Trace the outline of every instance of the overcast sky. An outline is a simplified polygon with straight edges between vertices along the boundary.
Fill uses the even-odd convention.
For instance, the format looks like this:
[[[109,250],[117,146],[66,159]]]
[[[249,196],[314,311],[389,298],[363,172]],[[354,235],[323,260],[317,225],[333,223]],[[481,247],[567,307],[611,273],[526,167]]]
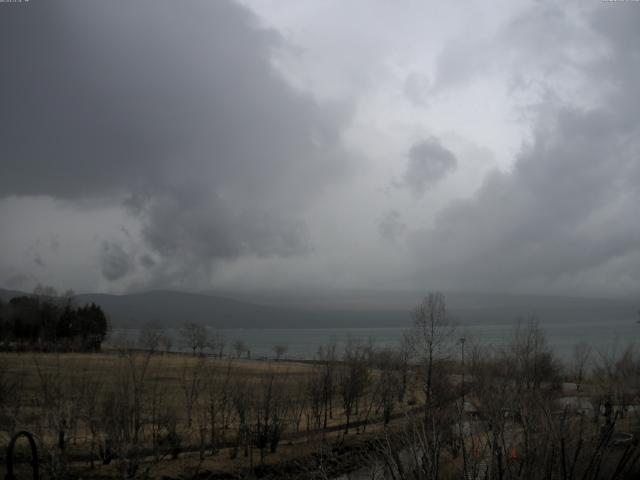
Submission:
[[[509,1],[446,2],[367,0],[150,1],[33,0],[21,3],[0,3],[0,287],[29,290],[39,283],[81,291],[125,292],[159,288],[204,291],[216,289],[307,288],[426,289],[638,297],[640,288],[640,2],[519,2]]]

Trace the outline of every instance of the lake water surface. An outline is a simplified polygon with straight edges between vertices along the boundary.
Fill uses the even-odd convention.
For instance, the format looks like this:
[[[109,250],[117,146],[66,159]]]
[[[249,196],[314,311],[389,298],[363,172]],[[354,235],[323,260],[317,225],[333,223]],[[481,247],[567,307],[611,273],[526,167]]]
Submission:
[[[231,353],[233,341],[241,340],[247,345],[253,358],[272,357],[274,345],[285,345],[288,349],[285,357],[295,359],[312,359],[320,347],[335,342],[339,351],[349,339],[365,342],[372,342],[374,346],[381,348],[398,346],[407,328],[387,328],[325,328],[303,329],[226,329],[220,330],[226,342],[226,352]],[[630,344],[637,344],[640,337],[640,325],[632,320],[618,320],[614,321],[550,324],[540,323],[549,344],[562,359],[570,357],[574,345],[583,341],[589,344],[597,351],[608,353],[614,350],[621,350]],[[467,338],[467,345],[474,343],[499,347],[508,344],[514,333],[515,325],[459,325],[454,334],[454,339]],[[133,341],[137,338],[139,330],[113,330],[112,339],[124,335]],[[174,339],[174,350],[181,350],[179,331],[175,329],[166,330]]]

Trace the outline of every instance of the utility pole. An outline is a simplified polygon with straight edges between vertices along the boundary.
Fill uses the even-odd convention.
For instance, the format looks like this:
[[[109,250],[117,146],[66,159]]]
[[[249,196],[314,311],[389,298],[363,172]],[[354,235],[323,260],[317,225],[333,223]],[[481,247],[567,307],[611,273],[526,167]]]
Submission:
[[[465,337],[461,337],[459,340],[461,347],[461,357],[462,379],[461,387],[462,389],[462,399],[460,411],[459,425],[460,431],[460,439],[463,457],[463,470],[465,478],[467,478],[468,468],[468,462],[466,446],[465,441],[465,435],[463,425],[464,420],[465,416],[465,374],[464,351],[464,347],[466,339]]]
[[[462,377],[462,406],[464,412],[465,400],[465,372],[464,351],[464,347],[466,339],[465,337],[461,337],[459,341],[461,345],[461,355]]]

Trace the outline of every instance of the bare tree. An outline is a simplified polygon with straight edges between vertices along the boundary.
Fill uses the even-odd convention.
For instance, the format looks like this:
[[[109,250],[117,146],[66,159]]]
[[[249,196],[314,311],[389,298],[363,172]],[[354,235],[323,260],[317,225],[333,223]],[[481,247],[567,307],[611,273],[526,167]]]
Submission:
[[[586,367],[592,352],[591,346],[584,342],[580,342],[574,345],[571,366],[573,377],[576,383],[577,390],[580,391],[585,374]]]
[[[267,450],[272,453],[276,452],[279,443],[285,427],[289,405],[285,394],[286,373],[277,373],[272,371],[258,386],[253,412],[254,416],[253,433],[254,441],[260,452],[261,460],[263,464]]]
[[[278,344],[273,346],[273,351],[276,357],[276,361],[278,361],[283,357],[281,356],[285,355],[288,350],[288,346],[283,344]]]
[[[224,350],[226,345],[226,341],[224,335],[219,331],[215,331],[209,342],[209,347],[213,353],[215,355],[219,358],[223,358]]]
[[[231,386],[232,386],[232,364],[230,359],[226,367],[223,375],[219,375],[217,365],[213,362],[208,362],[206,373],[207,380],[205,385],[207,406],[206,407],[209,424],[210,443],[211,453],[213,454],[217,453],[219,444],[224,437],[225,433],[229,426],[230,420],[233,410]]]
[[[358,414],[360,403],[370,379],[369,365],[367,359],[367,350],[353,341],[349,341],[345,349],[343,360],[338,372],[340,394],[342,398],[345,418],[345,434],[349,433],[350,424],[353,414]]]
[[[321,364],[320,373],[320,389],[323,407],[322,410],[324,415],[323,428],[327,428],[329,418],[333,418],[333,398],[336,392],[336,347],[335,343],[331,343],[325,346],[321,346],[318,350],[317,357]]]
[[[140,331],[138,336],[137,343],[138,347],[142,349],[147,351],[154,352],[158,351],[161,347],[162,337],[162,332],[160,328],[153,324],[145,324]]]
[[[624,417],[627,405],[640,398],[640,359],[633,345],[629,345],[620,352],[615,348],[608,352],[599,352],[599,358],[597,358],[593,372],[593,378],[600,403],[605,403],[605,415],[607,424],[611,424],[615,414]]]
[[[162,350],[163,353],[170,353],[172,350],[173,343],[173,339],[171,335],[165,331],[163,331],[160,335],[158,340],[159,342],[159,346]]]
[[[114,368],[113,381],[106,385],[100,398],[99,415],[102,420],[102,433],[99,448],[103,463],[109,463],[113,459],[117,459],[117,467],[122,477],[132,477],[137,474],[144,457],[144,453],[141,447],[144,441],[145,433],[145,426],[148,420],[146,415],[149,404],[149,386],[147,381],[152,354],[148,352],[142,353],[129,350],[123,352],[120,356],[118,364]]]
[[[250,392],[254,389],[249,384],[245,378],[236,377],[230,387],[231,393],[231,400],[235,411],[236,425],[236,438],[234,446],[230,453],[232,459],[236,458],[239,447],[244,447],[244,453],[245,457],[249,457],[249,449],[251,441],[251,432],[249,420],[252,409],[252,396]]]
[[[44,365],[38,357],[34,355],[33,360],[37,372],[39,384],[39,392],[38,399],[40,403],[39,407],[45,412],[47,427],[54,431],[57,444],[57,449],[60,453],[64,453],[67,443],[71,420],[74,415],[73,406],[68,397],[69,392],[68,385],[69,377],[68,372],[66,372],[59,355],[50,360],[49,365]]]
[[[64,478],[68,473],[68,447],[75,439],[83,411],[84,398],[91,377],[86,364],[76,362],[74,357],[66,357],[56,354],[53,358],[49,357],[47,362],[41,362],[42,358],[37,355],[32,356],[37,375],[38,394],[36,398],[36,404],[45,423],[38,433],[50,453],[46,467],[50,476],[54,478]]]
[[[5,431],[10,437],[13,433],[19,420],[20,411],[22,406],[20,399],[23,388],[23,380],[17,375],[9,370],[4,358],[0,358],[0,427],[1,431]]]
[[[325,429],[327,415],[325,414],[328,402],[325,402],[325,369],[319,365],[314,367],[311,374],[308,376],[305,387],[306,399],[305,406],[305,410],[307,433],[313,428],[320,429],[322,425],[323,413],[325,420]]]
[[[102,424],[102,420],[99,415],[98,407],[102,393],[103,384],[100,377],[88,379],[81,400],[79,410],[81,419],[89,432],[89,445],[90,465],[93,470],[95,464],[96,450],[98,443]]]
[[[525,326],[519,322],[514,332],[509,349],[512,365],[514,379],[517,383],[519,390],[539,389],[542,381],[555,382],[559,379],[560,366],[547,342],[546,337],[535,318],[531,316]]]
[[[396,368],[400,377],[398,393],[398,402],[404,402],[408,388],[412,371],[410,363],[411,351],[411,346],[407,340],[406,335],[401,341],[399,349],[396,356]]]
[[[189,362],[186,358],[185,360],[180,378],[180,385],[184,396],[186,412],[187,426],[189,429],[192,427],[194,408],[202,392],[203,386],[203,378],[205,363],[205,359],[201,358],[193,362]]]
[[[428,405],[431,398],[434,373],[434,367],[438,361],[448,356],[450,344],[455,329],[448,315],[445,297],[441,292],[429,293],[415,309],[414,314],[414,323],[412,328],[407,334],[405,339],[413,354],[424,367],[424,389],[425,401]]]
[[[206,327],[196,323],[188,322],[183,325],[180,332],[184,347],[192,351],[193,355],[199,354],[202,355],[208,343],[208,333]]]
[[[234,342],[233,347],[237,358],[240,358],[244,352],[248,351],[248,348],[244,341],[238,339]]]
[[[451,411],[446,402],[439,401],[434,407],[438,412],[424,421],[409,414],[400,432],[385,431],[377,446],[375,458],[382,459],[385,469],[384,478],[403,479],[427,478],[520,479],[540,480],[544,479],[583,480],[636,478],[640,459],[639,445],[630,438],[616,436],[616,422],[620,417],[620,412],[613,412],[609,421],[603,425],[591,423],[582,413],[558,409],[555,402],[558,395],[551,387],[557,372],[547,368],[546,353],[552,353],[545,345],[539,331],[531,327],[514,335],[514,341],[503,350],[472,347],[469,357],[469,399],[473,406],[473,421],[466,421],[460,413],[464,407],[459,401],[457,421],[447,421]],[[630,385],[628,379],[640,370],[628,348],[620,355],[612,356],[599,373],[605,377],[603,383],[614,398],[621,395],[620,384]],[[450,455],[443,455],[443,448],[447,443],[447,427],[454,426],[460,434]],[[434,376],[434,398],[441,399],[441,394],[436,394],[439,376]],[[462,450],[463,462],[456,461],[457,450]]]
[[[151,447],[155,461],[159,461],[161,456],[160,446],[168,433],[171,420],[168,416],[173,413],[167,404],[169,398],[167,384],[163,382],[159,376],[153,376],[148,390],[147,401],[149,428],[151,436]]]
[[[295,433],[300,432],[300,426],[304,412],[308,409],[307,383],[303,379],[295,383],[294,389],[290,393],[291,403],[291,420]]]
[[[383,350],[377,354],[375,361],[375,365],[378,371],[378,375],[375,379],[375,391],[372,399],[376,404],[377,411],[382,410],[383,422],[385,426],[389,424],[396,403],[404,394],[401,392],[403,388],[402,381],[403,374],[402,367],[401,353],[390,350]]]

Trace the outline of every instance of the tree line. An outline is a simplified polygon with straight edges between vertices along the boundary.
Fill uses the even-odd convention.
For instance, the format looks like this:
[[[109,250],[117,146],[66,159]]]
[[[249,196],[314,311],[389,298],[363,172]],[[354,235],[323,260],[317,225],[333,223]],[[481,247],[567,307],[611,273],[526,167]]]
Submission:
[[[107,318],[101,307],[93,303],[82,306],[74,306],[72,293],[60,296],[35,294],[28,296],[13,297],[6,303],[0,302],[0,346],[3,350],[74,351],[98,351],[106,336],[108,328]]]

